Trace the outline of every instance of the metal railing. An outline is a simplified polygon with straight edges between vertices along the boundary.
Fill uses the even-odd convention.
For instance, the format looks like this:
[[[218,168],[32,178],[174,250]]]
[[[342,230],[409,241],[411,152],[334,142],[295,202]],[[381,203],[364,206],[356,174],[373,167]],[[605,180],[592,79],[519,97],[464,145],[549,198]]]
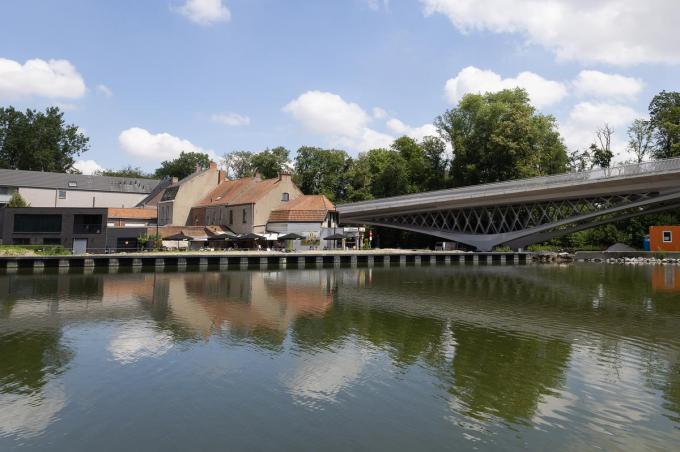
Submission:
[[[680,158],[673,158],[592,170],[554,175],[475,185],[464,187],[440,190],[351,203],[337,206],[342,213],[343,208],[349,208],[348,213],[356,207],[368,207],[372,205],[378,205],[385,208],[387,203],[392,204],[411,200],[420,202],[433,201],[440,197],[467,198],[469,194],[487,195],[508,193],[520,191],[525,191],[538,187],[545,188],[567,184],[582,183],[588,183],[596,181],[637,176],[659,174],[671,172],[680,172]]]

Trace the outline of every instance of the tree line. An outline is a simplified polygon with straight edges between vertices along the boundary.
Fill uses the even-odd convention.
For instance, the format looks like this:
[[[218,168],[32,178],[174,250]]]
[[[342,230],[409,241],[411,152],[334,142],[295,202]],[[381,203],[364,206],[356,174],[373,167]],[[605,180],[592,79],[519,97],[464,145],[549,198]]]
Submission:
[[[593,143],[587,148],[568,151],[560,135],[555,118],[537,111],[531,104],[525,90],[517,88],[491,93],[465,95],[457,105],[434,119],[438,134],[418,140],[405,136],[399,137],[387,148],[372,149],[353,157],[343,150],[304,146],[298,149],[293,160],[288,150],[281,146],[258,152],[240,150],[226,153],[220,163],[230,179],[257,175],[265,178],[276,177],[282,171],[291,171],[295,182],[305,194],[324,194],[337,204],[440,189],[610,167],[615,151],[612,147],[613,128],[606,124],[594,131]],[[10,107],[0,109],[0,167],[44,171],[73,172],[74,158],[89,150],[89,139],[74,125],[65,124],[62,113],[55,107],[48,108],[45,113],[27,110],[24,114]],[[626,131],[628,140],[627,149],[634,162],[680,156],[680,92],[661,91],[649,103],[649,118],[635,120]],[[621,241],[639,246],[648,224],[679,223],[680,213],[672,212],[642,217],[577,233],[553,242],[565,246],[601,246]],[[182,152],[177,158],[165,161],[151,174],[131,165],[118,170],[104,170],[98,174],[131,177],[187,177],[197,166],[207,167],[211,158],[205,153]],[[415,239],[413,234],[384,231],[384,235],[408,242]]]

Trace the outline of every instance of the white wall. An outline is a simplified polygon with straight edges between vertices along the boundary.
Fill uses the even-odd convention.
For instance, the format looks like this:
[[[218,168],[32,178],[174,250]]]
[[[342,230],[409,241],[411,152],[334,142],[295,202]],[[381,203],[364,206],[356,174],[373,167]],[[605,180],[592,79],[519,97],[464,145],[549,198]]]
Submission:
[[[146,194],[132,193],[108,192],[76,190],[63,190],[67,193],[65,199],[59,199],[58,194],[58,190],[52,189],[31,188],[19,187],[19,194],[33,207],[126,207],[133,207],[139,202],[145,198]]]

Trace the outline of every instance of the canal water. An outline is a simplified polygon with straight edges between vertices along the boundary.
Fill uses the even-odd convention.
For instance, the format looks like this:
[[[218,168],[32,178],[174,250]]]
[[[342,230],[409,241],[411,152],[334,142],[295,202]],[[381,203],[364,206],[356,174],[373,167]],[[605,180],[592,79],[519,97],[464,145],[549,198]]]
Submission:
[[[59,274],[0,274],[0,450],[112,451],[117,450],[200,451],[493,450],[677,450],[680,443],[680,268],[583,264],[567,266],[428,266],[267,270]]]

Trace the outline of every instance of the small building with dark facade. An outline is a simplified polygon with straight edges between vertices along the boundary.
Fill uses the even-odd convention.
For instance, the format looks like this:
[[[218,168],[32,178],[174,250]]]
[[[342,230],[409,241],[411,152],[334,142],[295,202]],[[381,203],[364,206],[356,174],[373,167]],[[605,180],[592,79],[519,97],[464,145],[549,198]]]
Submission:
[[[85,253],[103,253],[107,251],[135,251],[138,247],[138,236],[147,234],[149,227],[156,224],[156,209],[87,208],[4,208],[0,209],[0,238],[2,244],[31,245],[60,245],[76,254]]]
[[[60,245],[72,250],[76,253],[93,252],[97,250],[103,251],[106,246],[106,238],[107,208],[5,208],[1,209],[2,217],[2,229],[1,236],[3,244],[29,245]]]

